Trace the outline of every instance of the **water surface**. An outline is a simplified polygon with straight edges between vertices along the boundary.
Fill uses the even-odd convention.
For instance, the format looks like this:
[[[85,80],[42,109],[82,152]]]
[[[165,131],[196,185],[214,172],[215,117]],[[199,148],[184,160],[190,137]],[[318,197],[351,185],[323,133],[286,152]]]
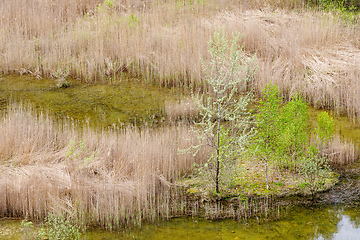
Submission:
[[[5,109],[10,101],[19,101],[29,103],[34,107],[47,111],[52,115],[59,118],[67,117],[80,122],[88,122],[92,125],[105,127],[117,124],[131,123],[145,121],[155,121],[162,117],[165,102],[175,100],[179,95],[175,94],[173,90],[142,84],[135,79],[126,79],[111,83],[105,84],[87,85],[74,82],[70,87],[64,88],[58,87],[55,79],[39,79],[29,76],[7,76],[0,78],[0,109]]]
[[[82,239],[101,240],[113,239],[164,240],[180,240],[189,239],[194,240],[207,239],[211,240],[242,239],[252,240],[269,239],[299,240],[304,239],[314,239],[318,240],[325,239],[348,240],[355,240],[360,239],[360,217],[359,206],[355,205],[350,206],[340,205],[331,205],[314,208],[312,207],[294,207],[289,211],[285,217],[279,220],[259,223],[255,219],[245,222],[240,222],[232,220],[221,220],[217,221],[203,220],[188,217],[177,218],[167,221],[143,225],[140,230],[134,230],[126,232],[111,232],[97,229],[93,230],[89,229]],[[25,239],[24,228],[21,227],[20,221],[8,220],[6,221],[0,221],[0,239]],[[36,225],[32,230],[33,234],[41,228]]]

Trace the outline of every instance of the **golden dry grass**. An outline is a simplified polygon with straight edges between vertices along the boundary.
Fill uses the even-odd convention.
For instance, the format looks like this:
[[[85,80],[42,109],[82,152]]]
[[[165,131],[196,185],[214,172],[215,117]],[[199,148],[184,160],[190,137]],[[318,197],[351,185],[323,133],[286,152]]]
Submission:
[[[145,220],[153,220],[166,217],[177,212],[175,194],[169,191],[175,179],[189,171],[194,163],[206,158],[206,154],[203,150],[196,158],[191,154],[178,154],[178,149],[186,149],[198,141],[193,132],[186,126],[163,127],[153,130],[146,127],[139,129],[133,126],[123,130],[103,131],[96,132],[88,128],[81,131],[75,130],[75,126],[67,123],[58,124],[44,114],[39,115],[30,109],[12,106],[2,118],[0,126],[0,216],[27,216],[32,219],[40,219],[52,211],[59,211],[74,215],[87,224],[95,224],[111,228],[127,224],[140,223]]]
[[[171,121],[178,121],[180,120],[189,122],[199,117],[200,110],[199,107],[196,102],[195,103],[192,99],[186,98],[185,99],[181,99],[177,101],[171,101],[165,102],[165,108],[164,110],[168,119]]]
[[[77,1],[65,0],[59,1],[43,0],[1,1],[0,6],[0,71],[4,74],[16,73],[59,78],[68,77],[78,78],[85,82],[105,81],[123,72],[164,86],[203,87],[203,76],[200,56],[206,63],[208,59],[207,48],[207,41],[215,29],[224,28],[228,33],[241,32],[245,51],[249,54],[256,54],[258,59],[256,76],[253,85],[258,92],[268,83],[278,84],[284,96],[288,97],[299,91],[310,102],[318,108],[331,108],[354,117],[359,116],[360,107],[359,90],[360,33],[359,25],[347,24],[339,18],[329,13],[310,11],[301,8],[306,1],[274,1],[268,0],[248,1],[244,0],[222,1],[134,1],[116,0],[112,1],[88,0]]]
[[[321,154],[324,156],[329,159],[329,163],[334,166],[343,166],[348,164],[355,163],[358,159],[359,161],[359,151],[358,146],[351,141],[343,139],[337,134],[336,134],[327,146],[322,147],[322,149],[320,146]]]

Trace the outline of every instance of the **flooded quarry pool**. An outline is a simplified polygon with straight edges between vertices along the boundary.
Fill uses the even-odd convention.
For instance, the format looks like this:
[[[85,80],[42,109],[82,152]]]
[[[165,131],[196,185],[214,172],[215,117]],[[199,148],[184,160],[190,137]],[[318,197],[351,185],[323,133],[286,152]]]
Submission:
[[[360,200],[359,196],[360,182],[359,171],[360,165],[357,163],[346,167],[340,175],[340,183],[328,192],[319,195],[317,204],[307,204],[289,207],[281,213],[279,219],[266,221],[254,218],[242,221],[228,220],[219,220],[213,221],[189,217],[174,218],[167,221],[158,221],[154,223],[143,223],[141,228],[127,229],[119,232],[88,228],[81,238],[98,240],[103,239],[170,239],[174,240],[181,239],[290,239],[360,239]],[[58,118],[68,118],[78,121],[89,122],[90,125],[97,127],[107,127],[115,124],[132,123],[138,123],[141,119],[154,120],[160,118],[166,101],[177,101],[179,96],[168,89],[161,90],[157,87],[151,87],[125,81],[110,85],[87,85],[75,84],[66,88],[57,86],[53,80],[28,77],[11,77],[2,77],[0,84],[0,107],[4,110],[13,101],[29,102],[32,107],[47,111],[52,115]],[[40,223],[34,222],[30,225],[23,224],[21,220],[3,219],[0,223],[0,239],[33,239],[42,227]],[[336,131],[341,139],[345,139],[356,146],[360,145],[360,128],[345,117],[335,117]],[[309,111],[311,117],[315,118],[318,111],[313,109]]]

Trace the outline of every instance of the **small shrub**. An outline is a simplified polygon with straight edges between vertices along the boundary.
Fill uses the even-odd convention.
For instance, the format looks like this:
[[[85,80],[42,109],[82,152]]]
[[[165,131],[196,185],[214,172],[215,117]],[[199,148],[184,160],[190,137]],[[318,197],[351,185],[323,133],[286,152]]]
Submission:
[[[23,231],[25,236],[24,236],[26,240],[31,239],[33,239],[33,234],[31,233],[33,228],[33,223],[31,221],[27,221],[25,218],[22,222],[21,220],[21,225],[22,231]]]
[[[313,147],[311,147],[310,153],[302,158],[301,163],[300,174],[303,175],[304,179],[305,186],[309,191],[312,196],[318,191],[324,188],[326,180],[330,173],[330,168],[328,164],[328,160],[324,157],[319,156],[316,149]]]
[[[330,140],[333,134],[334,130],[334,121],[332,117],[326,112],[323,112],[318,115],[318,127],[316,130],[316,132],[320,141],[320,145],[324,145],[328,143]]]
[[[64,78],[59,78],[61,79],[57,79],[57,82],[56,87],[59,88],[67,88],[71,86],[71,82],[69,81]]]
[[[89,153],[86,144],[84,140],[78,141],[80,142],[70,141],[70,142],[66,156],[66,160],[71,164],[75,166],[79,166],[78,165],[82,168],[87,167],[93,160],[96,156],[98,152],[96,151]]]
[[[81,227],[76,222],[69,218],[67,218],[63,215],[59,215],[49,214],[46,218],[44,223],[45,227],[40,230],[38,235],[40,239],[59,240],[76,240],[80,238],[81,234]]]

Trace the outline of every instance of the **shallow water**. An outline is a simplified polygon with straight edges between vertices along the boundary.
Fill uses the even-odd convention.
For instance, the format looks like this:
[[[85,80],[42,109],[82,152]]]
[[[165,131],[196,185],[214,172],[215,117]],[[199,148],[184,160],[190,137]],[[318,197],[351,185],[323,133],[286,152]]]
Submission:
[[[195,221],[190,218],[184,219],[175,219],[169,222],[162,223],[159,225],[152,225],[144,227],[140,232],[135,232],[130,236],[134,239],[171,239],[175,240],[180,239],[290,239],[360,239],[360,216],[356,207],[348,208],[344,208],[340,206],[331,206],[313,209],[298,207],[292,209],[288,216],[281,220],[259,224],[254,221],[246,224],[237,222],[232,220],[226,220],[213,222],[209,221]]]
[[[0,78],[0,108],[5,109],[10,101],[15,101],[30,102],[33,107],[41,109],[45,111],[49,111],[51,115],[61,118],[67,117],[80,122],[88,121],[92,125],[103,127],[110,126],[116,124],[140,122],[144,120],[157,120],[162,117],[165,101],[175,100],[178,96],[173,91],[152,86],[148,86],[138,83],[136,79],[131,80],[127,79],[109,84],[95,84],[97,85],[74,84],[67,88],[58,88],[55,80],[51,79],[39,79],[29,76],[8,76]]]
[[[192,239],[196,240],[201,239],[246,239],[250,240],[269,239],[285,239],[289,240],[312,239],[318,239],[355,240],[360,239],[360,214],[358,206],[331,205],[318,208],[302,207],[294,207],[289,211],[285,217],[280,220],[261,223],[260,224],[253,220],[249,222],[239,222],[232,220],[211,221],[207,220],[201,220],[190,218],[176,218],[168,221],[145,225],[139,230],[133,230],[130,232],[110,232],[102,230],[89,230],[82,237],[82,239],[96,240],[117,239],[136,239],[140,240],[151,239],[163,240],[167,239],[176,240]],[[25,239],[24,229],[21,226],[20,221],[11,220],[0,221],[0,239]],[[32,230],[33,234],[41,228],[36,225]]]
[[[100,84],[92,85],[78,84],[75,82],[67,88],[60,88],[56,86],[57,82],[53,79],[40,79],[30,76],[7,76],[5,77],[0,77],[0,110],[5,109],[11,100],[15,101],[30,102],[33,107],[48,111],[54,116],[61,118],[67,117],[82,122],[88,122],[92,125],[103,127],[110,126],[114,124],[131,123],[145,121],[155,121],[163,117],[163,110],[166,101],[171,101],[178,100],[181,96],[172,90],[142,84],[136,79],[125,79],[109,84]],[[335,127],[335,131],[348,141],[352,141],[358,146],[360,146],[360,125],[351,121],[345,116],[334,116]],[[316,121],[317,115],[323,110],[316,110],[310,107],[309,115],[312,120],[312,128],[316,127]]]
[[[330,113],[334,120],[335,129],[335,133],[339,134],[342,139],[353,142],[356,146],[360,147],[360,124],[351,120],[350,120],[345,116],[338,116],[331,112]],[[316,110],[313,108],[309,108],[309,117],[311,120],[311,124],[312,128],[315,128],[317,124],[317,115],[324,110]]]

